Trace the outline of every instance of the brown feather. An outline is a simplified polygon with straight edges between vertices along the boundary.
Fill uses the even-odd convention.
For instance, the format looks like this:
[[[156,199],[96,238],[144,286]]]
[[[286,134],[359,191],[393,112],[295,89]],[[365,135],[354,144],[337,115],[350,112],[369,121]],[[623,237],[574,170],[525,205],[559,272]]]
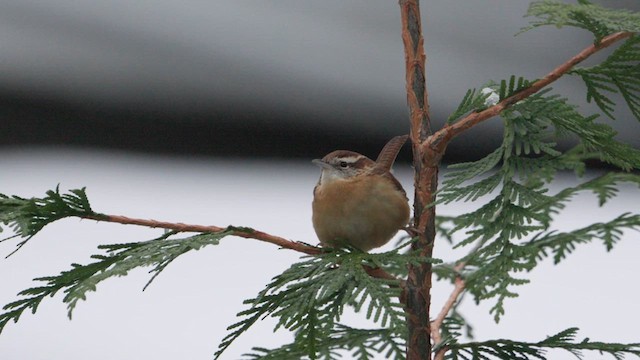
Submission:
[[[384,171],[389,171],[391,168],[400,150],[408,138],[408,135],[403,135],[401,136],[397,136],[391,139],[384,147],[381,151],[376,160],[376,167]]]

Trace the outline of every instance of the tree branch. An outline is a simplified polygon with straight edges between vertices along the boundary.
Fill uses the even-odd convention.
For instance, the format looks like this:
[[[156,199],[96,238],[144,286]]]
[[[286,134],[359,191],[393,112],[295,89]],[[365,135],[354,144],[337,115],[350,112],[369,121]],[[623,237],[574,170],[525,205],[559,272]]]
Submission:
[[[324,251],[320,248],[287,239],[249,228],[239,228],[231,227],[225,228],[214,226],[208,226],[158,221],[149,219],[140,219],[117,215],[97,214],[93,215],[85,216],[81,218],[98,221],[109,222],[130,225],[136,225],[154,228],[159,228],[185,232],[213,233],[232,230],[232,236],[258,240],[273,244],[283,248],[296,251],[310,255],[317,255]],[[367,266],[363,266],[366,272],[372,277],[390,280],[399,280],[381,268],[375,268]],[[400,279],[400,287],[404,288],[405,282]]]
[[[412,250],[418,251],[421,256],[431,257],[435,235],[435,207],[430,205],[434,202],[437,185],[438,166],[441,156],[431,151],[431,147],[423,146],[432,134],[430,120],[425,68],[426,57],[423,46],[419,0],[400,0],[402,27],[402,35],[405,57],[405,67],[407,102],[410,119],[410,137],[412,142],[414,174],[414,219],[412,228],[416,230],[419,239],[411,244]],[[406,286],[402,298],[407,316],[408,334],[406,356],[407,360],[423,360],[431,358],[431,339],[429,319],[429,311],[431,302],[432,268],[430,262],[416,265],[409,265]]]
[[[473,112],[453,124],[445,126],[436,132],[425,142],[424,146],[430,148],[434,153],[443,154],[449,142],[456,136],[481,122],[498,115],[505,109],[514,104],[534,94],[555,81],[568,72],[575,66],[602,49],[606,48],[619,41],[632,36],[632,32],[618,32],[603,38],[599,43],[591,45],[559,66],[542,78],[536,81],[525,89],[480,112]]]
[[[431,323],[431,334],[435,345],[439,344],[442,340],[440,329],[444,320],[456,303],[465,289],[465,281],[461,276],[457,276],[454,284],[454,288],[438,315]],[[442,347],[435,353],[434,360],[443,360],[447,349],[446,347]],[[455,272],[461,272],[466,263],[462,262],[454,267]]]
[[[525,89],[480,112],[474,112],[453,124],[445,126],[426,139],[421,138],[416,142],[416,137],[412,135],[412,140],[414,140],[414,159],[422,159],[415,157],[418,154],[431,157],[431,166],[442,157],[449,142],[459,134],[483,121],[498,115],[506,108],[538,92],[555,81],[592,55],[601,50],[634,34],[629,32],[618,32],[603,38],[599,43],[591,45],[580,52]],[[430,324],[430,335],[436,345],[442,340],[440,329],[444,320],[454,306],[465,289],[465,280],[459,275],[455,280],[454,288],[438,315]],[[443,347],[436,352],[435,356],[436,360],[444,359],[447,348]],[[456,271],[461,271],[466,264],[462,262],[455,266]],[[412,111],[412,131],[418,125]],[[416,200],[420,185],[416,180]],[[428,189],[424,189],[423,193],[428,193]],[[416,166],[416,173],[421,168]],[[423,158],[421,163],[426,163]]]
[[[138,219],[117,215],[95,214],[97,215],[85,216],[81,218],[130,225],[137,225],[154,228],[160,228],[184,232],[206,232],[213,233],[225,231],[229,229],[215,226],[192,225],[190,224],[165,222],[147,219]],[[274,244],[284,248],[312,255],[320,254],[322,249],[299,242],[293,241],[277,236],[249,228],[237,228],[231,227],[232,235],[240,237],[258,240]]]

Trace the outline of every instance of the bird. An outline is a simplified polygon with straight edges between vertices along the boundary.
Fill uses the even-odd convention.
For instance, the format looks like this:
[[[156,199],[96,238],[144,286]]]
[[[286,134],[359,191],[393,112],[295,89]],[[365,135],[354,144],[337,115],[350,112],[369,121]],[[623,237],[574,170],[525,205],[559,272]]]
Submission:
[[[392,166],[400,150],[407,139],[407,135],[393,137],[383,148],[375,161],[359,153],[346,150],[336,150],[319,159],[311,161],[321,168],[321,174],[318,182],[313,191],[312,211],[312,222],[316,234],[323,247],[338,248],[351,247],[366,252],[384,245],[402,228],[407,225],[410,215],[410,210],[406,193],[391,171]]]

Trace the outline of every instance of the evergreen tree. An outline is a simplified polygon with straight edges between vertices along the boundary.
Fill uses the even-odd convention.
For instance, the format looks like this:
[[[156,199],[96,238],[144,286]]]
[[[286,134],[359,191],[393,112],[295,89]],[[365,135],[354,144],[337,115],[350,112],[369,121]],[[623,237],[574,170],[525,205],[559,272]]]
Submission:
[[[221,341],[214,358],[221,358],[225,350],[252,325],[266,317],[277,318],[276,328],[294,332],[294,342],[272,349],[254,348],[246,355],[246,359],[338,359],[343,356],[364,360],[379,354],[398,359],[544,359],[548,349],[563,349],[580,358],[585,351],[599,351],[620,360],[627,355],[640,356],[640,343],[624,344],[576,339],[578,329],[571,327],[535,342],[509,340],[467,341],[462,334],[470,325],[455,307],[464,293],[478,302],[491,302],[490,312],[497,323],[505,313],[505,300],[517,296],[518,287],[530,282],[524,274],[534,269],[543,259],[552,258],[554,263],[562,262],[578,246],[600,241],[610,251],[628,229],[640,229],[640,213],[624,213],[594,224],[564,232],[553,230],[553,221],[578,192],[593,192],[602,206],[618,194],[620,183],[640,184],[640,150],[615,140],[616,132],[596,115],[584,115],[563,96],[554,92],[550,85],[562,76],[577,76],[584,82],[587,101],[595,103],[606,117],[615,118],[616,99],[620,98],[638,120],[640,114],[640,13],[605,8],[585,0],[570,4],[552,0],[534,1],[529,8],[530,25],[521,31],[530,31],[542,26],[577,27],[593,34],[593,43],[540,79],[526,79],[515,75],[468,90],[441,130],[431,131],[424,71],[425,62],[418,0],[400,0],[406,60],[410,134],[414,157],[416,195],[410,236],[388,252],[368,254],[352,249],[324,249],[243,227],[218,227],[168,223],[109,215],[93,211],[84,188],[62,193],[57,187],[39,198],[0,195],[0,223],[15,234],[4,240],[17,239],[17,251],[48,224],[69,217],[164,228],[168,232],[152,240],[97,247],[100,251],[88,264],[74,264],[61,274],[34,279],[38,284],[19,293],[19,299],[4,306],[4,313],[0,314],[0,332],[12,321],[17,322],[26,310],[35,313],[43,300],[61,292],[70,318],[75,307],[104,280],[143,267],[151,269],[150,283],[179,256],[219,243],[224,237],[237,236],[264,241],[306,254],[245,303],[246,309],[238,314],[238,322],[230,326],[228,335]],[[497,115],[503,120],[502,145],[480,160],[450,165],[438,190],[437,185],[439,164],[450,140],[478,124]],[[430,316],[430,289],[432,275],[455,286],[450,298],[437,316]],[[469,248],[466,256],[445,261],[432,258],[432,248],[442,241],[453,242],[456,248]],[[372,329],[353,328],[341,322],[341,316],[348,306],[379,326]],[[473,211],[452,216],[434,216],[437,205],[469,201],[478,204]],[[569,171],[576,174],[580,182],[551,194],[548,188],[558,174]],[[583,179],[587,163],[595,159],[607,165],[608,172],[593,178]],[[590,56],[616,44],[613,51],[598,65],[585,67],[578,65]],[[574,145],[567,149],[556,144],[559,137],[569,137]]]

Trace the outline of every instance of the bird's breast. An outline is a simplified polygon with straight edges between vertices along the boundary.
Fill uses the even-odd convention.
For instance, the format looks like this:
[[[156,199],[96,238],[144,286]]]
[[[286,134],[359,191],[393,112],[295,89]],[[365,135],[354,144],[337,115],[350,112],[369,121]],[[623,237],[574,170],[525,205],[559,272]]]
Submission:
[[[404,192],[398,189],[397,184],[392,180],[379,175],[369,175],[351,179],[337,179],[333,181],[319,184],[314,193],[313,207],[313,224],[320,241],[324,244],[336,246],[338,241],[344,241],[367,252],[372,248],[384,245],[396,232],[408,222],[409,216],[409,207]]]

